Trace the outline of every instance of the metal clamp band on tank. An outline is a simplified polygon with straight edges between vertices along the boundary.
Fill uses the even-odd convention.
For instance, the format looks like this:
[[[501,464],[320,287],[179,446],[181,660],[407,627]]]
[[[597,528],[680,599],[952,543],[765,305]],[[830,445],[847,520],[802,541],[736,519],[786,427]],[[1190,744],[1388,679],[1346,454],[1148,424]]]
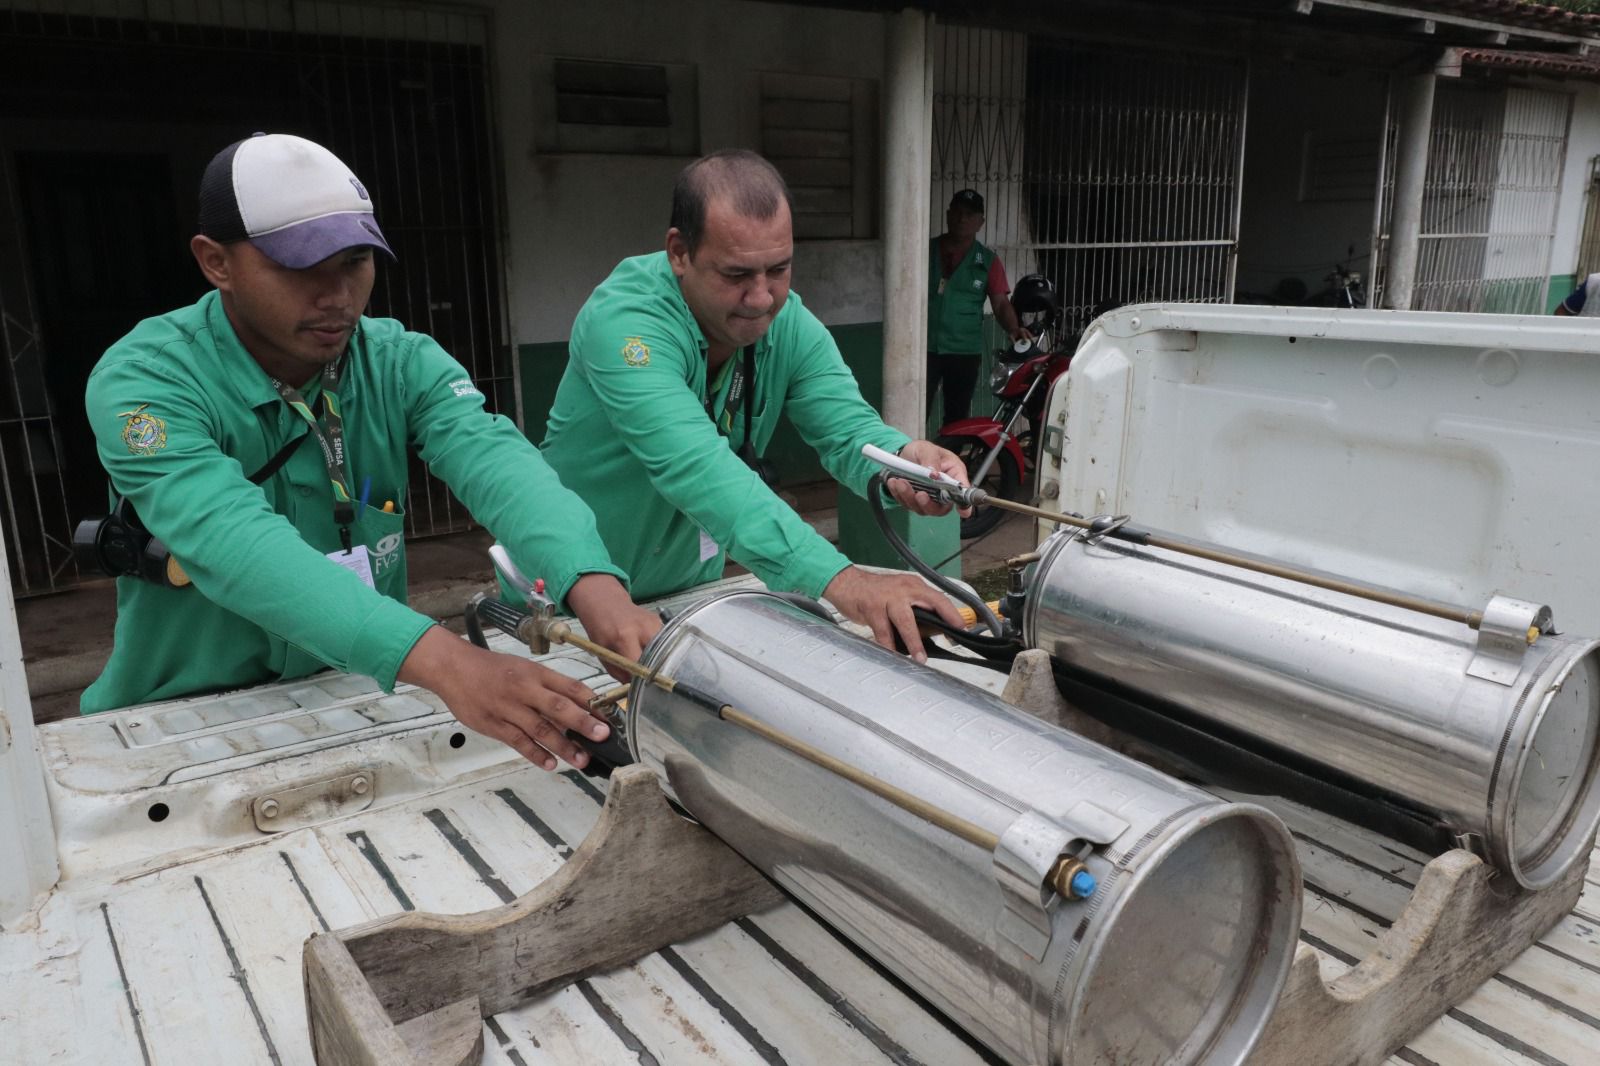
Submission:
[[[1124,525],[1101,536],[1057,533],[1027,560],[1020,617],[1025,645],[1045,649],[1078,687],[1074,699],[1091,712],[1134,705],[1157,718],[1206,732],[1387,810],[1399,811],[1474,851],[1528,889],[1544,888],[1586,857],[1600,819],[1600,640],[1558,633],[1548,606],[1496,595],[1480,610],[1469,612],[1334,577],[1268,563],[1198,542]],[[1469,614],[1475,635],[1458,628]]]

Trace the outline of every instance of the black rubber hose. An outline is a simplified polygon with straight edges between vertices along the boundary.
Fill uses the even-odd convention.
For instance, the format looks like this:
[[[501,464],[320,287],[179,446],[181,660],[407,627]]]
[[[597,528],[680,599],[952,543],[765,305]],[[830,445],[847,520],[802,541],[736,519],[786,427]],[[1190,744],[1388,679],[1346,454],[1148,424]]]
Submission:
[[[867,496],[878,528],[893,549],[916,571],[952,597],[972,608],[978,617],[990,630],[998,641],[1007,639],[1002,624],[979,595],[955,583],[926,564],[890,526],[884,508],[881,491],[887,474],[881,471],[872,476],[868,486]]]
[[[929,659],[941,659],[956,663],[979,667],[1001,673],[1010,674],[1011,667],[1003,661],[983,657],[975,658],[958,654],[939,647],[935,644],[929,643],[924,646]]]
[[[990,660],[1003,664],[1003,668],[1008,669],[1011,662],[1024,649],[1020,641],[1008,637],[1000,639],[951,626],[935,613],[920,607],[914,607],[913,612],[919,624],[931,628],[944,635],[953,642]]]

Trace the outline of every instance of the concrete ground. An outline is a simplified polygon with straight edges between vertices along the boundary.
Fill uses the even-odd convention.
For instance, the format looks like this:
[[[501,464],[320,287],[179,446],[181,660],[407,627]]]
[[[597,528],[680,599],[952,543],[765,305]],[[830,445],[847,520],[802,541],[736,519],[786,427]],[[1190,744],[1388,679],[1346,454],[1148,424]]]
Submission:
[[[100,672],[111,650],[115,611],[115,586],[108,578],[64,592],[17,601],[16,608],[36,722],[50,721],[76,714],[79,694]],[[487,551],[493,540],[485,530],[478,530],[410,542],[407,551],[411,606],[458,629],[461,610],[474,593],[495,587]],[[988,535],[962,543],[962,576],[990,598],[996,593],[1004,560],[1034,547],[1033,521],[1012,514]],[[809,523],[830,540],[838,539],[834,484],[827,482],[792,487],[786,493]],[[728,574],[744,572],[734,564]]]

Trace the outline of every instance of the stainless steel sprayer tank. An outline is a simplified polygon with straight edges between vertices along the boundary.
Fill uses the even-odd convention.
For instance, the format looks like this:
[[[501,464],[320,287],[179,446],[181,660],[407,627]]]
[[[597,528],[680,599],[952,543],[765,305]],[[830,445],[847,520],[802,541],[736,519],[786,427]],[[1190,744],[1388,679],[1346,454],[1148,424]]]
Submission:
[[[1301,886],[1293,844],[1281,821],[1260,807],[1224,801],[1031,717],[978,688],[887,651],[769,593],[734,592],[700,602],[674,618],[646,650],[645,664],[683,687],[710,693],[768,726],[993,835],[992,850],[978,846],[684,697],[636,680],[629,697],[628,745],[683,808],[1010,1063],[1143,1066],[1239,1063],[1258,1039],[1288,973],[1299,930]],[[1085,899],[1066,898],[1051,889],[1050,871],[1065,857],[1082,861],[1095,886]]]
[[[1064,530],[1047,541],[1025,579],[1024,640],[1072,670],[1110,682],[1136,701],[1169,705],[1355,780],[1375,794],[1425,813],[1528,889],[1546,886],[1587,856],[1599,817],[1600,641],[1554,634],[1549,608],[1497,595],[1479,614],[1477,627],[1155,546]],[[1213,548],[1201,542],[1145,531],[1168,541]]]

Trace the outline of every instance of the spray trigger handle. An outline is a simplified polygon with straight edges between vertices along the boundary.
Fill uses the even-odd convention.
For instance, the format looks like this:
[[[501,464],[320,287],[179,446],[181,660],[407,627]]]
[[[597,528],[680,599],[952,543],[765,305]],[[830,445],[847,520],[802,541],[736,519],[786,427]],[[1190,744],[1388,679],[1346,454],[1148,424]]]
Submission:
[[[980,489],[966,486],[953,477],[931,467],[927,467],[886,451],[874,445],[868,444],[862,447],[862,455],[867,459],[883,467],[892,476],[904,479],[922,490],[964,507],[982,503],[988,496]]]

